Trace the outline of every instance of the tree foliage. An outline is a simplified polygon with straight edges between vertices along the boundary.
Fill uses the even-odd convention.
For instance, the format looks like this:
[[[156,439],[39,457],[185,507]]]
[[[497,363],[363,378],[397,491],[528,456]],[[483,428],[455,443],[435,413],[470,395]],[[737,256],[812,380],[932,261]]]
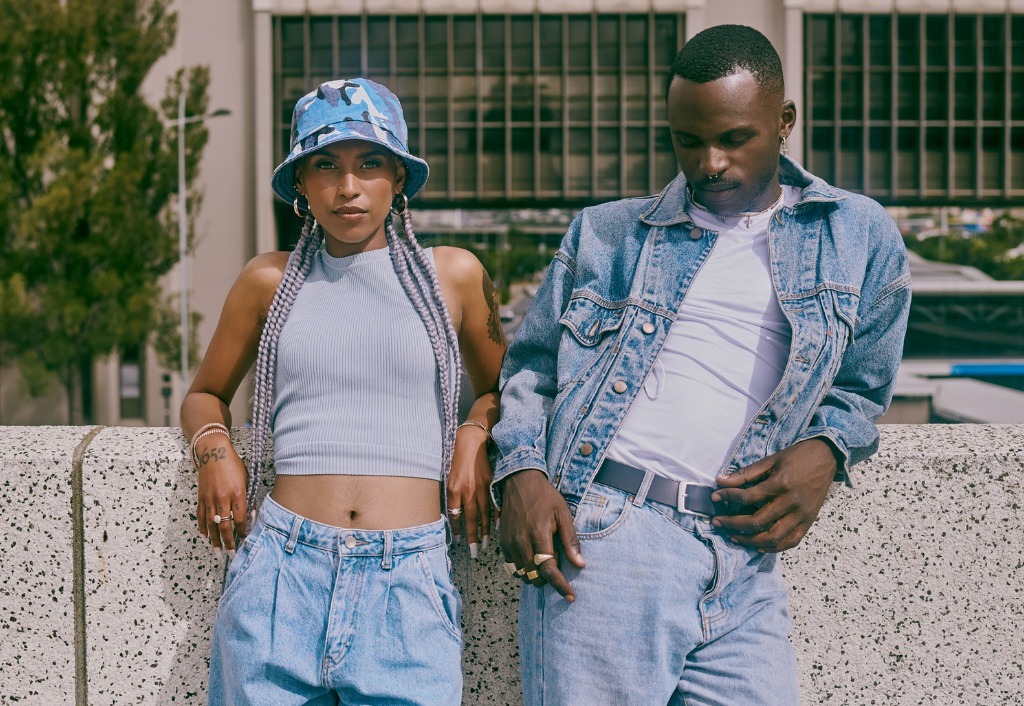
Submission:
[[[164,121],[176,117],[179,93],[185,91],[187,115],[204,114],[209,73],[205,66],[180,71],[168,81],[160,112],[141,95],[142,83],[157,60],[173,46],[178,22],[167,0],[0,0],[0,136],[0,362],[17,361],[32,393],[39,393],[56,377],[69,393],[69,422],[85,421],[78,411],[92,361],[126,346],[174,338],[173,302],[162,292],[159,281],[177,262],[177,130]],[[201,123],[189,125],[186,135],[186,177],[193,184],[207,134]],[[195,194],[189,194],[190,211],[195,211]]]
[[[1024,244],[1024,219],[1004,214],[996,219],[988,233],[966,236],[956,233],[949,233],[920,240],[908,237],[906,242],[909,249],[930,260],[974,267],[999,280],[1024,280],[1024,256],[1010,254]]]

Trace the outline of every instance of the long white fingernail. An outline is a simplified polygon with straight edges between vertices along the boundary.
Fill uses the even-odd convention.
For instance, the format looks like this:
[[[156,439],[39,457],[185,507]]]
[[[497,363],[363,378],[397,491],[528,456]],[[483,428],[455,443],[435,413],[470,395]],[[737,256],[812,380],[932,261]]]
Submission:
[[[232,550],[228,549],[230,550],[226,550],[228,557],[233,560],[234,556],[235,556],[236,550]]]
[[[477,559],[478,553],[478,545],[475,543],[470,543],[469,547],[470,549],[470,555],[472,559]]]
[[[488,547],[489,537],[488,535],[484,535],[482,538],[481,543],[481,548],[486,551]]]
[[[214,551],[215,555],[220,560],[223,556],[223,550],[219,547],[214,547]]]

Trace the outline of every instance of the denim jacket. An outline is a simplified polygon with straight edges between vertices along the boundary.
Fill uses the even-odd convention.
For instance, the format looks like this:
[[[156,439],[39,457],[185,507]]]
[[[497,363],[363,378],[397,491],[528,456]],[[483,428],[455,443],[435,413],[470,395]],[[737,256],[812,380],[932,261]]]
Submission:
[[[583,209],[573,221],[507,354],[501,373],[501,419],[492,432],[498,453],[491,493],[499,503],[498,483],[510,474],[527,469],[541,469],[564,495],[584,496],[632,402],[658,356],[686,292],[715,245],[718,233],[698,228],[687,214],[688,191],[681,172],[659,195],[618,201]],[[849,481],[848,467],[875,453],[879,437],[874,423],[890,402],[902,350],[910,303],[910,276],[905,247],[893,221],[879,204],[864,196],[838,190],[783,156],[780,165],[780,183],[802,187],[802,197],[793,207],[782,207],[770,221],[768,238],[771,275],[780,306],[792,326],[791,349],[780,383],[742,433],[724,472],[732,472],[805,439],[825,436],[838,451],[837,480]]]

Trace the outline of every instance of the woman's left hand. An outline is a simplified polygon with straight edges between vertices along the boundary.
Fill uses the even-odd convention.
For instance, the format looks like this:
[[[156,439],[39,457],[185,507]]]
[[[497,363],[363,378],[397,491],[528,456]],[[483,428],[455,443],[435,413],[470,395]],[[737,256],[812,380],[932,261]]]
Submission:
[[[458,539],[464,527],[471,556],[475,560],[480,549],[488,549],[492,512],[490,489],[492,470],[487,453],[488,433],[476,425],[464,425],[457,430],[450,476],[448,480],[447,493],[448,516],[452,523],[454,535]]]

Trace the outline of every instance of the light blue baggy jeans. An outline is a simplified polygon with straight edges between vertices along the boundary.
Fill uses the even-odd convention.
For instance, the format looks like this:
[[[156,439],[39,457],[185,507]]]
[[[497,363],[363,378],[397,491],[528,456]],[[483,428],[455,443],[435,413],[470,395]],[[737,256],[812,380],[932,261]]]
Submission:
[[[450,535],[444,518],[424,526],[384,531],[345,529],[313,522],[290,511],[267,497],[255,523],[231,562],[217,613],[212,642],[209,702],[212,706],[370,705],[443,706],[461,704],[461,599],[452,582],[447,547]]]
[[[570,605],[549,586],[525,586],[521,595],[519,632],[525,705],[531,706],[793,706],[799,703],[795,654],[788,637],[790,626],[786,594],[775,554],[760,554],[731,543],[705,520],[679,512],[667,505],[644,500],[652,475],[649,471],[636,497],[595,482],[583,498],[568,498],[587,567],[581,571],[563,561],[561,568],[574,587],[578,599]]]

